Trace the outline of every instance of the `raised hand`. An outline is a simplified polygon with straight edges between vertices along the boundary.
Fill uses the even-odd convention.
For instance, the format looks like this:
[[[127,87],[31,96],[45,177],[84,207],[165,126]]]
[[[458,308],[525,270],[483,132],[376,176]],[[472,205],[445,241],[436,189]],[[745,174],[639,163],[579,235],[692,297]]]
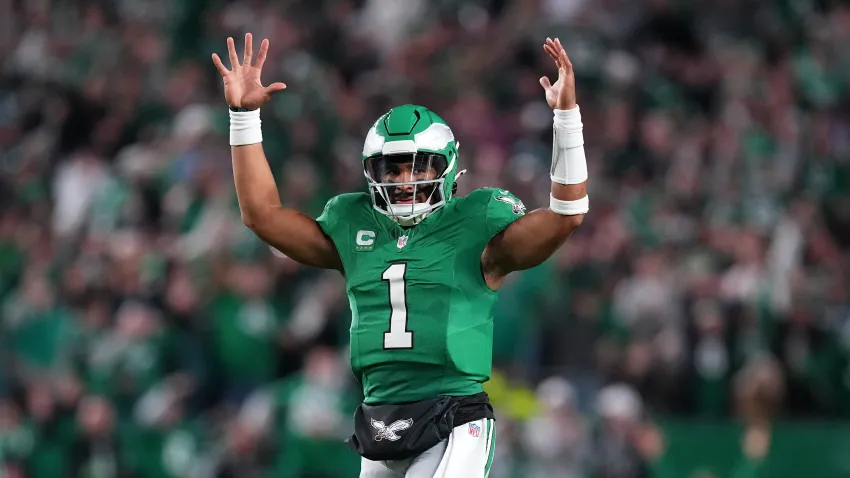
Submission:
[[[554,40],[547,38],[546,43],[543,47],[553,60],[558,70],[558,79],[553,85],[545,75],[539,79],[541,85],[544,89],[547,102],[551,108],[555,109],[564,110],[573,109],[576,105],[575,80],[572,65],[558,38]]]
[[[222,76],[224,83],[224,91],[226,102],[232,107],[251,109],[259,108],[269,100],[273,94],[286,89],[286,84],[279,82],[273,83],[267,87],[263,86],[260,78],[263,65],[266,59],[269,45],[268,39],[263,39],[255,62],[252,66],[253,55],[252,34],[248,32],[245,36],[245,44],[243,62],[240,66],[233,38],[228,36],[227,41],[231,70],[226,68],[217,54],[212,53],[212,60]]]

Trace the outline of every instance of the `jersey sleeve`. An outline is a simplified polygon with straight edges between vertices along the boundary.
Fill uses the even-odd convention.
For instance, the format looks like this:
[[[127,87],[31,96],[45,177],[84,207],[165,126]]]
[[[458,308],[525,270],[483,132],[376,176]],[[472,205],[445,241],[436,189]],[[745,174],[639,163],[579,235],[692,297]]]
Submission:
[[[492,237],[504,231],[507,227],[526,213],[526,208],[522,201],[514,195],[508,191],[503,189],[489,189],[490,193],[486,205],[486,228],[488,236]]]
[[[352,257],[351,253],[358,240],[368,240],[368,237],[362,238],[355,233],[357,229],[355,225],[368,224],[371,210],[371,203],[368,195],[361,193],[345,193],[331,198],[326,204],[323,211],[316,221],[321,229],[333,242],[342,261],[344,267],[350,267]],[[369,231],[363,232],[372,232],[373,228]]]
[[[339,195],[330,199],[325,205],[322,213],[316,220],[320,227],[327,236],[332,238],[336,223],[336,218],[340,215],[338,214],[339,204],[338,206],[339,199]]]

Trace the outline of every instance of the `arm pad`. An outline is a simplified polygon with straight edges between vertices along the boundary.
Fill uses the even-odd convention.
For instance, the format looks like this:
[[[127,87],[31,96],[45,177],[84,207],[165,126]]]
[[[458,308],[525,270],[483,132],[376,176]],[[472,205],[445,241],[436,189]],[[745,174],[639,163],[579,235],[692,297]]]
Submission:
[[[554,110],[553,131],[553,153],[550,177],[553,182],[566,185],[573,184],[579,184],[587,180],[588,175],[583,136],[583,125],[581,121],[580,108],[578,106],[569,110]]]

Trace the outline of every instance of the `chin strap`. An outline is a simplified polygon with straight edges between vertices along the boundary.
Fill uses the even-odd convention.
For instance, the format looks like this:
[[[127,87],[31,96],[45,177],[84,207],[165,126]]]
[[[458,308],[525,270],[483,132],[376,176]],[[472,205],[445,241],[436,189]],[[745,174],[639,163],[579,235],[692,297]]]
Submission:
[[[463,169],[456,173],[452,187],[452,192],[451,190],[452,195],[456,194],[458,188],[457,181],[461,176],[467,173],[467,169]]]

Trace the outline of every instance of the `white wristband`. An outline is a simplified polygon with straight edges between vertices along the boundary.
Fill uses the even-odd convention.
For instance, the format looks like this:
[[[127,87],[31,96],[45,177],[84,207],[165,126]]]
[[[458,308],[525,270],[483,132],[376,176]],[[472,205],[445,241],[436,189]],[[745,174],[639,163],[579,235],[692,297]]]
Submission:
[[[262,142],[262,133],[261,128],[260,109],[255,110],[240,112],[229,111],[230,119],[230,146],[239,146],[260,143]]]
[[[561,184],[578,184],[587,180],[588,176],[583,136],[583,126],[581,119],[580,108],[577,106],[569,110],[554,110],[553,129],[553,153],[550,174],[551,181]]]
[[[550,193],[550,210],[561,215],[577,215],[586,214],[589,210],[589,197],[587,196],[577,200],[561,200],[554,198]]]

